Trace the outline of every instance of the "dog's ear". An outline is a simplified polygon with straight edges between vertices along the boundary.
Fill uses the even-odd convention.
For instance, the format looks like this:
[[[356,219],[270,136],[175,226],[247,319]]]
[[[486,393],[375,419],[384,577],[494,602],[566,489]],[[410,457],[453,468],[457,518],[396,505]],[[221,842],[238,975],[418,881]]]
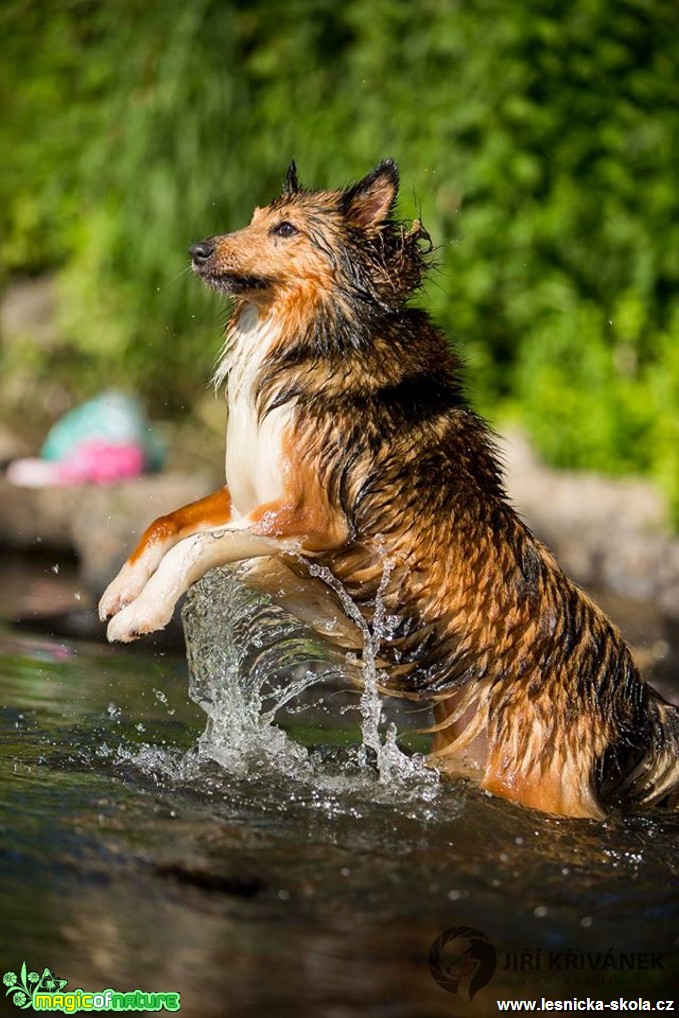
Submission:
[[[283,185],[283,195],[290,196],[297,194],[301,188],[298,180],[296,164],[293,159],[290,163]]]
[[[395,204],[398,192],[399,174],[397,166],[392,158],[383,161],[368,175],[343,193],[341,204],[342,210],[353,225],[369,231],[378,229],[389,216]]]

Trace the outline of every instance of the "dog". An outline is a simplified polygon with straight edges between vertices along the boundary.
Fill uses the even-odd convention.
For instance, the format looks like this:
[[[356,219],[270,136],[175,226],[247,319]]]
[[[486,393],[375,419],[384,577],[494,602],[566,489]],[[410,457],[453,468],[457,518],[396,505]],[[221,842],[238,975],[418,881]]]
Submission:
[[[612,810],[677,809],[679,802],[679,711],[643,681],[617,628],[564,573],[509,505],[489,429],[464,398],[460,361],[426,312],[409,302],[429,262],[432,241],[417,219],[409,226],[394,217],[400,176],[389,158],[357,183],[339,190],[301,188],[293,162],[279,198],[255,212],[246,228],[192,245],[192,268],[204,282],[234,302],[215,382],[227,390],[226,487],[153,523],[100,601],[110,640],[127,641],[167,625],[179,597],[212,566],[272,556],[299,574],[308,562],[324,567],[353,598],[369,627],[373,628],[378,592],[390,625],[380,637],[381,682],[387,692],[433,703],[435,721],[429,762],[445,774],[473,776],[485,790],[529,807],[562,816],[601,818]]]

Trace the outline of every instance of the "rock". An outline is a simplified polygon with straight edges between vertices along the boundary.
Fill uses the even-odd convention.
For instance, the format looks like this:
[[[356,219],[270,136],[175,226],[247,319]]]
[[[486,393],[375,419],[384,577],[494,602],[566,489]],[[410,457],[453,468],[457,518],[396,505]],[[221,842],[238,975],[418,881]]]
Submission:
[[[663,498],[650,482],[642,480],[609,478],[594,474],[554,470],[539,462],[525,436],[513,430],[499,442],[507,470],[507,485],[511,500],[531,528],[552,549],[567,572],[579,583],[608,590],[622,597],[642,601],[671,600],[668,591],[679,582],[679,540],[668,532],[666,507]]]
[[[31,450],[30,445],[11,430],[1,425],[0,426],[0,464],[7,464],[10,460],[30,455]]]
[[[661,590],[658,599],[658,607],[663,615],[675,620],[679,620],[679,578],[674,581]]]
[[[542,521],[552,531],[556,532],[564,525],[567,530],[580,529],[584,522],[598,529],[612,527],[616,530],[643,531],[658,531],[666,525],[667,511],[663,498],[651,483],[643,480],[610,478],[591,473],[555,470],[541,463],[524,435],[517,430],[511,430],[498,442],[505,467],[510,496],[518,509],[536,521]]]
[[[605,478],[597,475],[555,470],[542,465],[521,433],[511,432],[499,442],[507,473],[507,485],[511,500],[532,529],[553,550],[568,574],[581,584],[640,602],[654,603],[671,616],[679,619],[679,539],[667,531],[664,501],[650,483],[639,480]],[[4,543],[17,548],[34,548],[38,543],[56,549],[78,552],[85,584],[97,596],[110,580],[151,519],[205,495],[223,482],[206,474],[170,471],[106,488],[91,486],[34,489],[18,488],[0,479],[0,534]]]
[[[0,534],[5,545],[20,549],[32,549],[40,545],[62,551],[75,551],[79,557],[84,582],[95,597],[99,595],[122,563],[147,525],[156,517],[207,494],[218,486],[207,474],[168,473],[146,476],[108,487],[88,485],[69,487],[27,488],[15,486],[0,478]]]
[[[46,276],[35,279],[14,280],[7,288],[0,301],[0,334],[5,343],[23,342],[28,338],[42,347],[55,345],[60,337],[57,321],[55,283],[53,277]]]

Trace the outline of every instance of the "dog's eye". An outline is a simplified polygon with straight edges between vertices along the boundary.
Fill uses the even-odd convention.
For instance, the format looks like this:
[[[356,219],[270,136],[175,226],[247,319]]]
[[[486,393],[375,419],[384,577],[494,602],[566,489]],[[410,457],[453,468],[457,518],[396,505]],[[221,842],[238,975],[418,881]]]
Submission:
[[[271,234],[285,238],[291,237],[299,232],[293,224],[287,221],[285,221],[278,224],[271,229]]]

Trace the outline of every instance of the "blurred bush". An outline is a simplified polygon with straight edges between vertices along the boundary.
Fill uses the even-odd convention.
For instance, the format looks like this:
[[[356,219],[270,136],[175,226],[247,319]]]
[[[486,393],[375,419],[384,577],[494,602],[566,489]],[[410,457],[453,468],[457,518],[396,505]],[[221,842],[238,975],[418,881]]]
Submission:
[[[679,189],[679,42],[674,4],[661,0],[574,0],[570,3],[430,0],[345,0],[170,0],[151,6],[127,0],[14,0],[0,8],[0,25],[6,57],[0,76],[2,162],[0,166],[0,270],[6,275],[58,270],[63,343],[32,357],[35,377],[61,377],[76,396],[131,379],[155,413],[173,414],[202,394],[219,345],[224,309],[186,271],[189,242],[243,224],[253,206],[277,194],[289,157],[296,157],[303,182],[316,186],[344,183],[391,154],[401,164],[403,215],[420,214],[439,246],[438,266],[422,298],[468,357],[473,398],[486,412],[519,414],[545,456],[558,464],[615,471],[646,470],[664,482],[679,521]]]

